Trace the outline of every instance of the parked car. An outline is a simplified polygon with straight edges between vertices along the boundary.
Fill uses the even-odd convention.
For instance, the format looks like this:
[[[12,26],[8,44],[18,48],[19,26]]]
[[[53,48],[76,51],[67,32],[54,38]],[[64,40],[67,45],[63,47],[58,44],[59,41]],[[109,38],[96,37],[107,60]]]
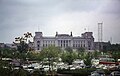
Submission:
[[[114,71],[109,75],[112,76],[120,76],[120,72],[118,71]]]
[[[105,76],[105,72],[101,69],[97,69],[96,71],[91,72],[91,76]]]
[[[95,71],[90,73],[92,74],[89,76],[102,76],[100,74]]]
[[[49,71],[49,65],[43,65],[44,71]],[[51,66],[50,67],[51,69]]]

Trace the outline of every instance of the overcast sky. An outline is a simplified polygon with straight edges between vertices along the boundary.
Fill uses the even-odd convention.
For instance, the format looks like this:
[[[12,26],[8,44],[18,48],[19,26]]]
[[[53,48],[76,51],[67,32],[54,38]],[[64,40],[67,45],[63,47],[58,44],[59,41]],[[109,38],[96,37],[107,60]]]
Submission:
[[[87,31],[92,31],[96,42],[98,39],[98,23],[103,22],[103,41],[109,41],[111,37],[112,39],[112,43],[120,43],[120,0],[0,0],[0,43],[2,42],[7,43],[11,43],[13,42],[15,37],[22,36],[23,34],[24,33],[28,31],[32,33],[34,35],[35,32],[39,30],[39,31],[43,32],[43,35],[46,36],[55,36],[56,31],[59,33],[64,33],[68,34],[72,31],[73,32],[73,36],[81,36],[81,33],[83,33]],[[86,31],[85,29],[86,27]]]

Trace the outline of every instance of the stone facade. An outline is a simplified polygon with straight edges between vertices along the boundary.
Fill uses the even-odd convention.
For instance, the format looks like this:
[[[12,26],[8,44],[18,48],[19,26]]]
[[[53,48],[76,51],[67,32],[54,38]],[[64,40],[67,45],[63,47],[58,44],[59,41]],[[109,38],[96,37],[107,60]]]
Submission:
[[[75,38],[72,34],[72,31],[69,36],[69,34],[58,34],[58,32],[56,32],[56,35],[52,37],[47,37],[43,36],[42,32],[35,32],[35,35],[33,40],[34,42],[34,49],[37,51],[39,51],[46,47],[53,45],[58,47],[62,47],[60,48],[64,49],[68,47],[72,47],[70,48],[76,49],[82,47],[86,49],[87,50],[93,50],[94,48],[94,38],[92,34],[94,33],[90,32],[86,32],[81,35],[81,37],[79,36],[75,36]]]

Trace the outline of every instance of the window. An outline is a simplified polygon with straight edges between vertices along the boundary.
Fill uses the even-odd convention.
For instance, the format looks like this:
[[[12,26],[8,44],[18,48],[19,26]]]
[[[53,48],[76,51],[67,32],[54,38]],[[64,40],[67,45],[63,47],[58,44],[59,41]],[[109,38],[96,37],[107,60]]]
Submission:
[[[62,48],[62,43],[61,46]]]
[[[68,44],[66,44],[66,47],[68,47]]]
[[[69,44],[71,42],[69,39]]]
[[[77,43],[76,46],[74,47],[77,47]]]
[[[65,39],[64,42],[65,44]]]
[[[37,43],[40,43],[40,41],[37,41]]]
[[[36,46],[38,47],[37,50],[39,50],[39,45]]]
[[[85,43],[84,46],[85,48]]]
[[[65,43],[64,46],[62,47],[65,47]]]
[[[39,49],[40,48],[36,49],[39,50]]]
[[[38,47],[40,46],[38,45],[37,45]]]
[[[88,48],[89,50],[91,49],[89,48]]]

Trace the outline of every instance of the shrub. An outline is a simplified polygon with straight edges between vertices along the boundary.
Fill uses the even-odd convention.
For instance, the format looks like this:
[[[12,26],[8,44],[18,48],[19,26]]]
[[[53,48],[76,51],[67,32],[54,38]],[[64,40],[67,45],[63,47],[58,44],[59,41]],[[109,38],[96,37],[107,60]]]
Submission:
[[[0,67],[0,76],[9,76],[10,72],[10,69],[6,68],[4,68]]]

